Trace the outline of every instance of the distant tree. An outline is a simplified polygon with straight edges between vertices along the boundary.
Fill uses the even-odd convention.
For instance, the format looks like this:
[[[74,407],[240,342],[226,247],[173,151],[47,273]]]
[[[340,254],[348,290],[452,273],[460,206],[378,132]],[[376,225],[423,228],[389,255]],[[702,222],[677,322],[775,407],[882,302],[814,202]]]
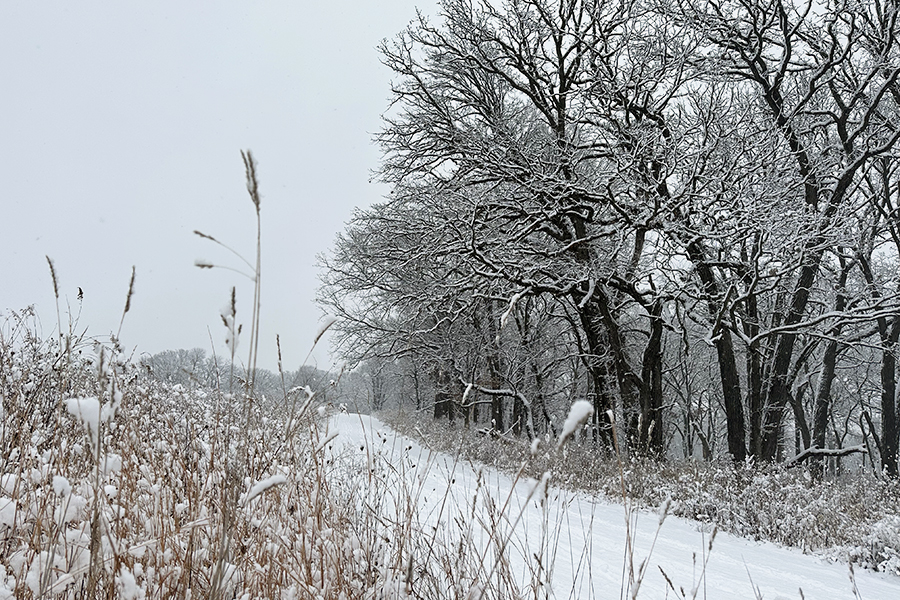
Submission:
[[[166,350],[153,355],[144,361],[157,378],[172,383],[178,383],[190,388],[198,386],[208,386],[211,382],[211,375],[205,351],[198,348],[188,350],[183,349],[175,350]]]

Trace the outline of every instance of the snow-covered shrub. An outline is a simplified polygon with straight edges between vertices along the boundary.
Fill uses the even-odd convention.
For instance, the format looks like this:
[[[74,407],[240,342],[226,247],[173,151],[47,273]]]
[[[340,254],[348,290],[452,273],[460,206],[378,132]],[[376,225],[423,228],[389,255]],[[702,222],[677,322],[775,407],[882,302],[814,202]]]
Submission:
[[[412,456],[408,448],[391,448],[386,436],[376,436],[364,448],[344,449],[329,427],[328,413],[309,388],[291,390],[278,399],[248,398],[243,394],[159,381],[147,369],[128,360],[115,343],[100,344],[87,340],[41,341],[26,316],[17,315],[0,328],[0,599],[117,597],[139,599],[183,597],[238,598],[400,598],[413,592],[428,598],[466,598],[473,589],[483,589],[485,599],[519,596],[506,562],[496,560],[493,577],[486,578],[482,558],[503,555],[498,532],[486,542],[499,546],[487,553],[478,525],[465,513],[467,503],[494,502],[479,495],[453,505],[453,526],[439,531],[425,527],[415,506],[423,490],[428,457]],[[492,518],[501,525],[506,522],[497,501]]]
[[[115,343],[105,344],[68,337],[47,341],[39,340],[30,310],[10,315],[0,326],[0,561],[0,597],[32,598],[105,596],[169,598],[188,590],[201,597],[246,589],[258,596],[273,597],[297,582],[299,569],[268,568],[275,565],[297,565],[294,550],[304,540],[313,540],[322,528],[292,514],[288,507],[313,507],[314,523],[321,522],[330,498],[323,479],[310,476],[322,462],[311,450],[320,435],[314,417],[295,414],[289,427],[285,407],[254,400],[248,423],[247,399],[213,390],[192,390],[158,381],[125,358]],[[285,482],[240,505],[240,496],[263,478],[281,475]],[[333,556],[330,562],[340,565],[345,556]],[[332,511],[349,518],[343,506]]]
[[[866,567],[900,576],[900,516],[894,515],[887,515],[875,523],[868,534],[864,536],[859,545],[848,548],[849,559]]]

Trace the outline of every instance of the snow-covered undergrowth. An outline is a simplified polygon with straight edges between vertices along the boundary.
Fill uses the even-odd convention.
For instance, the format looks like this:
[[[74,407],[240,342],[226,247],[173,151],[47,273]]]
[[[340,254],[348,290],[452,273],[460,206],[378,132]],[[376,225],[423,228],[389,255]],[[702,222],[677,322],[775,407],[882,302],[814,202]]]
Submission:
[[[327,432],[311,390],[294,390],[276,402],[217,391],[164,385],[122,355],[116,348],[69,339],[60,343],[39,340],[27,313],[19,313],[0,324],[0,598],[343,598],[372,597],[393,568],[402,572],[399,548],[384,542],[383,529],[360,490],[371,489],[372,476],[365,469],[327,458]]]
[[[736,466],[730,462],[671,461],[663,463],[633,457],[624,464],[624,485],[628,499],[643,507],[656,507],[671,498],[671,513],[677,516],[717,525],[720,530],[751,539],[768,541],[867,568],[900,576],[900,482],[876,477],[869,472],[854,472],[815,481],[805,469],[746,464]],[[439,451],[458,453],[467,459],[512,473],[532,450],[527,441],[506,437],[486,436],[481,432],[443,423],[436,425],[430,418],[416,418],[409,414],[388,413],[380,416],[393,427]],[[608,499],[621,502],[623,487],[616,458],[597,452],[595,446],[574,444],[566,447],[565,452],[542,452],[528,462],[527,476],[535,477],[552,470],[556,484],[605,495]]]
[[[540,467],[541,452],[523,461],[512,477],[472,468],[449,456],[433,454],[359,416],[332,417],[311,389],[287,390],[279,399],[249,398],[242,393],[163,384],[115,347],[71,339],[40,341],[26,315],[20,314],[0,324],[0,598],[146,598],[451,599],[675,597],[703,597],[704,558],[691,569],[692,553],[704,551],[703,534],[684,526],[676,539],[689,541],[669,548],[650,570],[655,587],[640,587],[657,526],[655,515],[636,532],[621,507],[602,507],[589,497],[563,495]],[[731,585],[749,598],[753,589],[741,571]],[[656,564],[675,582],[670,595]],[[892,534],[889,528],[872,534],[886,541]]]
[[[510,509],[501,499],[482,512],[479,494],[450,502],[452,474],[441,487],[428,478],[429,460],[370,432],[359,446],[348,447],[330,426],[329,412],[310,388],[286,390],[281,398],[269,399],[221,390],[165,384],[121,352],[115,343],[105,345],[72,337],[48,341],[38,338],[35,318],[25,310],[0,323],[0,598],[322,598],[523,598],[525,585],[538,589],[543,566],[535,561],[531,576],[513,575],[506,559]]]

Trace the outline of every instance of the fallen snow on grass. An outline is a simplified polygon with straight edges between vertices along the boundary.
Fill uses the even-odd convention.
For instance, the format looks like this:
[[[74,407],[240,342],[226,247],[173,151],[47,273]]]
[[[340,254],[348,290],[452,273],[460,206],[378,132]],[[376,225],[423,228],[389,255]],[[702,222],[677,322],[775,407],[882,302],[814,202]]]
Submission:
[[[247,504],[259,495],[276,486],[285,483],[288,479],[283,475],[278,474],[264,479],[253,485],[243,500],[243,504]]]
[[[61,497],[71,494],[71,485],[66,477],[58,475],[54,475],[52,481],[52,486],[55,494]]]
[[[92,442],[96,443],[96,437],[99,430],[100,416],[100,404],[98,398],[88,397],[76,397],[65,400],[65,404],[68,412],[77,419],[88,429]]]
[[[568,439],[575,433],[575,431],[585,424],[589,418],[593,415],[594,411],[592,404],[586,400],[577,400],[572,405],[568,415],[563,425],[558,441],[558,448],[563,446]]]
[[[18,504],[14,499],[4,498],[0,497],[0,527],[5,527],[12,528],[15,524],[15,519],[18,509]]]
[[[540,580],[549,586],[548,598],[613,599],[628,597],[628,570],[637,574],[643,561],[648,560],[637,598],[648,600],[689,597],[717,599],[802,598],[809,600],[855,599],[854,584],[861,598],[871,600],[900,598],[900,578],[878,573],[857,571],[852,577],[847,564],[834,563],[790,549],[718,533],[712,543],[710,525],[645,511],[632,511],[629,517],[622,505],[608,503],[585,493],[548,488],[545,499],[534,492],[540,485],[524,479],[514,484],[510,477],[492,470],[464,464],[447,455],[434,454],[392,431],[376,419],[367,416],[339,414],[333,417],[332,428],[341,431],[333,452],[360,452],[359,461],[391,463],[389,468],[404,475],[410,488],[418,488],[418,526],[449,542],[462,517],[483,539],[500,539],[509,555],[511,572],[521,577],[520,588],[527,589]],[[494,574],[494,555],[485,552],[486,572]],[[505,507],[501,519],[497,519],[497,507]],[[583,410],[573,424],[586,418]],[[544,591],[534,590],[539,597],[545,597]],[[627,560],[629,546],[633,561]]]

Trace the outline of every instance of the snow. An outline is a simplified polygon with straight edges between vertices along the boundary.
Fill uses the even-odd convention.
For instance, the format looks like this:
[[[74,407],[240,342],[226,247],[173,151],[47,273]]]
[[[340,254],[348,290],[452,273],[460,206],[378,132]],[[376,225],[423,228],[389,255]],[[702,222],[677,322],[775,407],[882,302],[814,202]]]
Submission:
[[[112,453],[109,453],[103,457],[102,470],[104,474],[120,472],[122,468],[122,459],[120,455]]]
[[[558,447],[562,447],[567,440],[571,437],[578,428],[584,425],[594,412],[593,406],[586,400],[577,400],[572,405],[568,415],[563,425],[558,442]]]
[[[15,519],[18,506],[16,500],[5,498],[0,498],[0,527],[7,527],[12,528],[15,524]]]
[[[65,476],[53,475],[52,485],[54,490],[55,495],[62,497],[70,494],[71,490],[71,485]]]
[[[518,301],[526,294],[528,290],[524,290],[512,296],[506,310],[502,315],[500,321],[500,330],[504,329],[509,318],[515,308]],[[499,334],[497,338],[499,341]]]
[[[474,383],[470,382],[466,385],[465,390],[464,390],[460,404],[465,406],[470,395],[474,388]]]
[[[359,415],[335,414],[329,426],[341,432],[334,454],[355,450],[361,460],[389,461],[422,491],[418,497],[421,521],[449,533],[455,517],[473,511],[472,495],[488,493],[496,502],[478,502],[477,510],[486,512],[488,506],[503,506],[507,500],[508,553],[517,573],[523,573],[523,585],[531,576],[524,557],[540,556],[550,582],[551,598],[586,598],[617,599],[631,596],[631,589],[623,593],[623,573],[627,573],[626,542],[630,531],[634,573],[647,560],[638,599],[651,600],[680,597],[697,589],[697,598],[724,599],[789,598],[810,600],[855,599],[849,567],[768,543],[756,542],[718,532],[711,544],[712,527],[669,515],[666,503],[656,511],[633,511],[584,493],[547,487],[543,505],[532,495],[548,482],[520,481],[514,486],[511,477],[488,468],[473,467],[446,455],[430,453],[414,442],[394,433],[376,419]],[[900,578],[884,574],[856,570],[854,579],[861,598],[871,600],[900,598]],[[564,428],[571,434],[591,413],[574,405]],[[492,521],[486,513],[474,515],[472,528],[487,527]],[[401,469],[401,462],[412,458],[413,468]],[[438,509],[446,496],[449,508]],[[666,576],[678,592],[667,587]],[[549,536],[542,544],[540,531]]]
[[[145,596],[145,591],[137,585],[136,579],[133,573],[125,566],[120,569],[120,573],[116,580],[119,587],[120,597],[124,600],[137,600]]]
[[[13,495],[18,483],[18,476],[13,473],[5,473],[0,476],[0,490],[9,495]]]
[[[57,522],[70,523],[83,517],[85,509],[88,505],[88,500],[82,496],[78,495],[68,494],[65,498],[60,506],[57,506],[54,512],[54,520]]]
[[[98,398],[88,397],[77,397],[65,400],[66,407],[68,412],[77,419],[87,428],[94,443],[96,443],[96,437],[99,430],[100,416],[100,404]]]
[[[339,434],[339,430],[333,430],[323,439],[313,451],[313,454],[317,454],[324,448],[334,440]]]
[[[246,504],[272,487],[285,483],[288,479],[283,475],[274,475],[260,481],[251,487],[251,488],[244,499],[243,503]]]
[[[542,476],[540,481],[530,478],[526,480],[529,495],[533,501],[539,504],[545,502],[551,476],[551,472],[545,472]]]

